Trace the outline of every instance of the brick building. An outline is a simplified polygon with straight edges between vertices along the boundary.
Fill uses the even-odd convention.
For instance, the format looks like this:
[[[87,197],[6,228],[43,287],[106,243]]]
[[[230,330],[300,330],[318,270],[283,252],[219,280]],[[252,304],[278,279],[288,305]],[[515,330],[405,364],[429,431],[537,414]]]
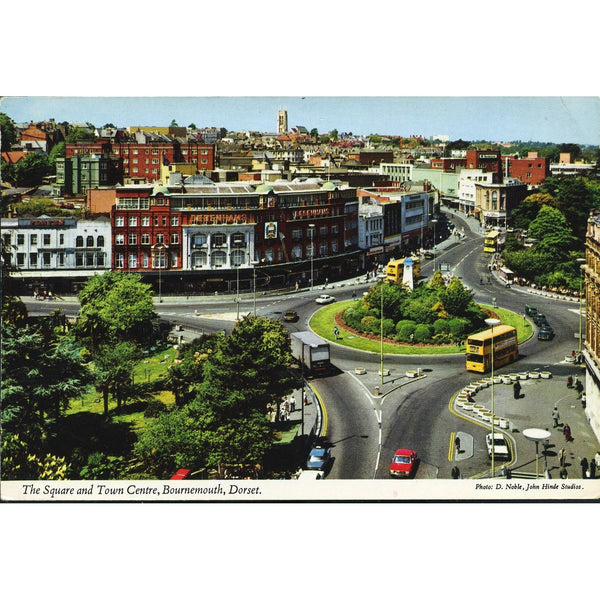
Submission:
[[[537,152],[529,152],[527,157],[523,158],[512,157],[508,156],[503,158],[506,176],[515,178],[530,186],[537,186],[543,183],[546,178],[550,176],[550,164],[548,159],[539,157]]]

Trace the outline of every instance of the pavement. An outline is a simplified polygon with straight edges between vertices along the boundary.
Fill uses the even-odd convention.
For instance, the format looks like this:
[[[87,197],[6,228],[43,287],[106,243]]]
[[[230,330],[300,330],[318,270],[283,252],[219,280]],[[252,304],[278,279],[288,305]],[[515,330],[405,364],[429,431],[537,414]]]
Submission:
[[[551,369],[543,372],[503,373],[494,375],[494,412],[499,422],[495,422],[495,433],[503,433],[508,440],[512,449],[510,461],[505,463],[513,477],[532,477],[537,474],[554,479],[560,478],[560,449],[565,448],[565,464],[568,479],[582,479],[580,460],[585,457],[590,463],[600,448],[600,442],[596,439],[580,396],[574,387],[567,387],[567,376],[578,377],[584,384],[586,372],[578,365],[566,362],[556,369],[560,374],[553,374]],[[452,410],[457,417],[465,421],[481,425],[488,432],[491,428],[489,417],[485,420],[479,413],[491,412],[492,396],[491,376],[476,381],[484,381],[488,385],[472,393],[472,402],[463,402],[457,393],[453,400]],[[482,441],[463,431],[458,431],[454,434],[461,439],[461,454],[455,451],[452,458],[463,473],[468,471],[469,465]],[[549,434],[547,442],[538,442],[538,460],[536,465],[536,443],[527,438],[524,432],[529,429],[536,429]],[[513,387],[517,379],[521,387],[519,397],[515,399]],[[558,426],[554,426],[552,413],[555,406],[559,412]],[[571,435],[567,441],[563,431],[566,424],[570,427]],[[499,470],[505,461],[497,460]],[[600,479],[600,472],[594,477]]]

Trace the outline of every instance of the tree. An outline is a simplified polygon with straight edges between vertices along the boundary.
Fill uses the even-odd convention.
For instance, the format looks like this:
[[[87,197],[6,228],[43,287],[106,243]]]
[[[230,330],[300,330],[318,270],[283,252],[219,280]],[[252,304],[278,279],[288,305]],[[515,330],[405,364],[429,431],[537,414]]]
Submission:
[[[472,297],[471,293],[462,283],[457,277],[453,277],[448,284],[442,291],[440,289],[439,298],[447,312],[451,315],[457,317],[464,316],[466,313],[468,308],[472,301]]]
[[[173,118],[170,124],[170,127],[178,127],[178,124],[176,120],[174,119]]]
[[[249,414],[256,409],[263,414],[267,403],[279,406],[282,398],[292,390],[295,384],[293,376],[288,370],[292,360],[289,336],[283,324],[279,321],[249,315],[237,324],[229,336],[220,339],[214,351],[204,366],[204,380],[200,387],[202,399],[219,414],[226,416]]]
[[[16,185],[22,187],[32,187],[40,185],[44,177],[52,173],[52,168],[47,154],[39,154],[34,152],[28,154],[14,165],[14,174]]]
[[[75,328],[76,335],[85,342],[92,353],[101,343],[113,343],[121,341],[128,341],[143,345],[149,343],[153,337],[153,329],[152,322],[155,317],[151,286],[141,283],[140,275],[115,272],[108,272],[90,278],[79,294],[80,308],[80,317]]]
[[[57,340],[52,334],[30,326],[18,328],[8,324],[3,330],[2,393],[1,421],[4,430],[20,434],[22,440],[28,443],[32,452],[42,446],[47,430],[47,419],[58,419],[68,407],[71,400],[84,394],[91,379],[90,371],[83,363],[79,349],[68,340]]]
[[[9,151],[14,143],[17,141],[17,130],[14,121],[9,116],[4,113],[0,113],[0,136],[1,150],[2,152]]]
[[[528,231],[529,235],[539,240],[535,250],[547,255],[553,262],[565,260],[576,241],[564,215],[558,210],[546,205],[541,208],[536,218],[530,223]]]
[[[71,127],[69,131],[66,136],[65,141],[68,143],[73,143],[89,141],[94,141],[96,138],[92,125],[92,130],[76,127]]]
[[[535,219],[541,207],[546,205],[549,206],[556,207],[557,205],[556,199],[551,195],[547,193],[535,193],[526,197],[513,212],[514,223],[517,228],[522,229],[528,229],[530,222]]]
[[[65,142],[60,142],[52,148],[49,154],[49,162],[52,168],[55,168],[56,160],[58,158],[64,158],[66,154],[66,146]]]

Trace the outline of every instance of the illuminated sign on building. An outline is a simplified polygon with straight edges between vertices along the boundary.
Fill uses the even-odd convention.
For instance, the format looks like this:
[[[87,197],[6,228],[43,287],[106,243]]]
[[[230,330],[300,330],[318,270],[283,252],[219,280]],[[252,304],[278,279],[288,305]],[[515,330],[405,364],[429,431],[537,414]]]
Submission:
[[[264,235],[265,239],[275,239],[277,236],[277,222],[267,222],[266,224],[265,222]]]

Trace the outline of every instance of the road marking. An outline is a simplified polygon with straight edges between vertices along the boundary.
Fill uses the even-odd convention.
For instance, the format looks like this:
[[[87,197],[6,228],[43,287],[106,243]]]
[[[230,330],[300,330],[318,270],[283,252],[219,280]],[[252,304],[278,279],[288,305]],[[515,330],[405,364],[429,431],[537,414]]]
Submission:
[[[448,462],[452,462],[454,454],[455,436],[455,432],[452,432],[450,436],[450,440],[448,454]]]

